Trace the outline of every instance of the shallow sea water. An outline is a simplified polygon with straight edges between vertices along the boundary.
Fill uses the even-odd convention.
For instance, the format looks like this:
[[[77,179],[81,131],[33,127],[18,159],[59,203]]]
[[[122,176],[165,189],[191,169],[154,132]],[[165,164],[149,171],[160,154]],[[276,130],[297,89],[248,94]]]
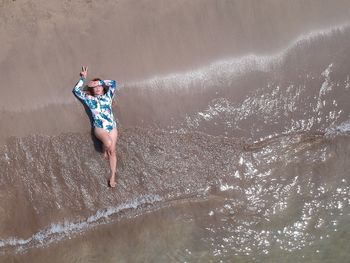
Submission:
[[[347,262],[350,236],[350,188],[349,163],[350,141],[348,136],[336,136],[332,138],[304,134],[277,138],[271,140],[263,145],[247,147],[238,161],[241,166],[235,174],[225,177],[210,188],[205,196],[175,200],[160,205],[136,208],[143,214],[133,216],[113,215],[109,223],[95,227],[88,231],[71,235],[62,241],[29,249],[24,252],[0,257],[1,262],[46,262],[49,257],[51,262],[242,262]]]

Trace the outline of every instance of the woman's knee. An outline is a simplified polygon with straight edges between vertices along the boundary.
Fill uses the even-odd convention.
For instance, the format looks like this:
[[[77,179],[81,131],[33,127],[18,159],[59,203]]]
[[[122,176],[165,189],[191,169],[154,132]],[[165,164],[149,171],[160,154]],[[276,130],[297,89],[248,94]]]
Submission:
[[[115,155],[116,153],[116,146],[112,144],[110,148],[108,148],[107,153],[110,155]]]
[[[108,151],[112,150],[110,149],[113,148],[113,141],[110,139],[106,140],[104,143],[104,147],[105,147],[107,151]]]
[[[117,152],[117,148],[113,142],[111,146],[109,149],[110,152],[112,153],[116,153]]]

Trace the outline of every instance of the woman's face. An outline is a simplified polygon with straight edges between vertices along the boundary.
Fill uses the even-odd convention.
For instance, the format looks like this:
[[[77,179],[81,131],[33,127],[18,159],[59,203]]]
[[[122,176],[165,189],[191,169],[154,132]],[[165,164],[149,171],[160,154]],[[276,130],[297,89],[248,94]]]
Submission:
[[[91,91],[94,96],[102,95],[104,94],[104,90],[102,84],[101,86],[99,81],[91,81],[88,83],[88,87],[89,87]]]

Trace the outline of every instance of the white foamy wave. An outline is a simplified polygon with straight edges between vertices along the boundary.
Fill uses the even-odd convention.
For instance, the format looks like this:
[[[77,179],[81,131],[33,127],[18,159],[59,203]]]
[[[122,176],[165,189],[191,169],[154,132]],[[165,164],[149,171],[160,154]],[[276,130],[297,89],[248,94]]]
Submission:
[[[267,71],[271,70],[271,61],[276,62],[280,62],[280,53],[276,56],[260,56],[252,54],[251,54],[237,58],[232,58],[214,62],[207,66],[199,68],[195,70],[185,72],[169,74],[165,76],[155,76],[149,79],[137,82],[132,82],[128,83],[128,86],[133,86],[141,88],[148,88],[146,89],[155,88],[180,89],[189,88],[194,84],[198,85],[199,82],[206,86],[214,85],[222,80],[226,80],[235,76],[239,76],[251,70]]]
[[[325,135],[327,136],[344,135],[350,134],[350,120],[348,120],[334,127],[330,127],[328,130],[327,128]]]
[[[148,204],[153,204],[162,200],[160,196],[156,195],[144,195],[125,203],[123,203],[115,207],[110,207],[106,209],[97,211],[97,213],[87,218],[86,221],[75,222],[71,222],[67,221],[62,223],[53,224],[47,228],[36,233],[27,239],[12,237],[5,239],[0,240],[0,249],[4,249],[12,247],[16,247],[17,251],[23,250],[27,247],[39,246],[44,244],[46,245],[52,242],[57,241],[72,234],[77,233],[81,231],[86,230],[94,226],[106,222],[102,219],[107,219],[111,216],[116,214],[124,210],[131,209],[135,209],[143,205]]]
[[[331,91],[333,87],[333,83],[331,82],[330,73],[332,72],[333,64],[330,64],[321,74],[325,79],[322,85],[319,93],[319,97],[320,97],[327,94],[327,92]]]
[[[226,58],[216,61],[206,66],[184,72],[179,72],[161,76],[154,76],[148,79],[128,83],[127,85],[142,88],[166,88],[187,89],[191,87],[194,83],[198,86],[211,86],[220,83],[224,80],[231,79],[235,76],[239,76],[249,71],[258,71],[267,72],[279,65],[285,58],[289,51],[298,46],[302,45],[320,37],[326,37],[336,32],[341,32],[349,28],[350,24],[344,24],[320,30],[316,30],[312,31],[307,34],[303,34],[291,41],[289,45],[283,48],[277,52],[272,54],[259,55],[250,53],[240,57]],[[325,78],[329,77],[329,73],[327,70],[323,73]],[[197,85],[200,83],[205,84],[206,85]]]

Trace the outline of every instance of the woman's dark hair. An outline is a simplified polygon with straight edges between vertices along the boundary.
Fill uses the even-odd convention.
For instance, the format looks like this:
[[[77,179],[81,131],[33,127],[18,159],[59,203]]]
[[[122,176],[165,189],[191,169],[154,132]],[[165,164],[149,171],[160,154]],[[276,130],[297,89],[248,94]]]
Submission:
[[[90,87],[87,87],[86,92],[86,94],[91,95],[93,95],[93,93]],[[90,81],[102,81],[102,79],[100,78],[95,78]],[[102,87],[104,88],[104,93],[105,93],[109,90],[105,87]]]
[[[85,93],[89,95],[93,95],[93,93],[89,87],[88,86],[85,92]],[[92,79],[92,81],[102,81],[102,79],[100,78],[96,78]],[[108,89],[109,88],[105,86],[103,87],[104,89],[104,93],[107,93]],[[116,104],[115,105],[115,100],[113,100],[112,102],[112,106],[113,108]]]

